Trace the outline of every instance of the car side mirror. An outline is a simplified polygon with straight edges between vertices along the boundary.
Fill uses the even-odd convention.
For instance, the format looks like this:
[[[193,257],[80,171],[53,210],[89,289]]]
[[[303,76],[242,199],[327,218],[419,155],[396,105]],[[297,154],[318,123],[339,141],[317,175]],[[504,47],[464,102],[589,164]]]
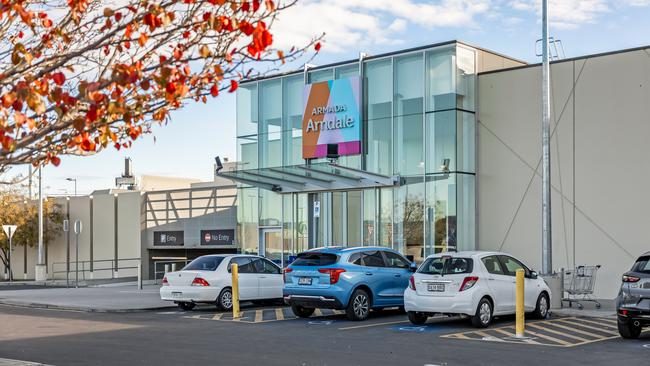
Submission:
[[[530,274],[529,278],[530,277],[532,279],[537,279],[538,277],[538,273],[534,271],[531,271]]]
[[[418,267],[416,263],[412,262],[409,267],[409,270],[412,272],[416,272]]]

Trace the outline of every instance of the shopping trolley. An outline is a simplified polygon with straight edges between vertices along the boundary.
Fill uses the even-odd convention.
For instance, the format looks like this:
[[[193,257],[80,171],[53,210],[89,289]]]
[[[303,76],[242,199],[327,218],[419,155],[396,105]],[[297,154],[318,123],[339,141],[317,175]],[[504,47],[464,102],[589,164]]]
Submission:
[[[597,273],[601,265],[597,265],[593,266],[578,266],[572,270],[563,270],[563,293],[567,292],[567,296],[561,300],[569,303],[569,307],[572,307],[572,303],[576,303],[579,309],[583,308],[582,302],[591,302],[595,303],[596,308],[600,308],[601,304],[597,300],[593,298],[594,287]]]

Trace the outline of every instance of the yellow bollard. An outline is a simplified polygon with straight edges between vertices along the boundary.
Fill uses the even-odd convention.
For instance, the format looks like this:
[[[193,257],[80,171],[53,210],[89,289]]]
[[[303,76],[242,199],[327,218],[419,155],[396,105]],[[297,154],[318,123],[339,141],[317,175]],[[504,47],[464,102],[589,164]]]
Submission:
[[[233,263],[231,264],[232,282],[232,300],[233,304],[232,308],[233,314],[233,319],[236,319],[240,317],[239,300],[238,276],[238,265]]]
[[[518,269],[516,272],[516,337],[519,338],[524,337],[524,324],[525,320],[524,297],[524,289],[525,291],[524,278],[525,273],[524,269]]]

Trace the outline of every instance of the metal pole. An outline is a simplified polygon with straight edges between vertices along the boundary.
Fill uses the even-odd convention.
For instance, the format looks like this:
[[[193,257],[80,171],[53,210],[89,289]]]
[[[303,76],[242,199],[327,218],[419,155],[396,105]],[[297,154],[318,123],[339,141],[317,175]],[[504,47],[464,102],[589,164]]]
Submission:
[[[12,266],[13,268],[12,259],[12,254],[11,256],[12,248],[12,236],[11,229],[9,229],[9,251],[8,255],[9,269],[9,279],[11,284],[13,281]]]
[[[79,261],[78,263],[79,257],[79,233],[75,233],[76,241],[76,247],[75,266],[75,288],[78,288],[78,267]]]
[[[43,222],[44,224],[43,215],[43,210],[42,187],[42,179],[41,168],[39,165],[38,172],[38,233],[38,258],[37,264],[40,266],[45,265],[45,261],[43,239]]]
[[[552,258],[551,213],[551,201],[550,134],[550,77],[549,54],[548,15],[548,0],[542,0],[542,54],[543,58],[542,71],[542,151],[543,157],[542,182],[543,186],[542,197],[542,226],[542,274],[547,275],[552,274]]]

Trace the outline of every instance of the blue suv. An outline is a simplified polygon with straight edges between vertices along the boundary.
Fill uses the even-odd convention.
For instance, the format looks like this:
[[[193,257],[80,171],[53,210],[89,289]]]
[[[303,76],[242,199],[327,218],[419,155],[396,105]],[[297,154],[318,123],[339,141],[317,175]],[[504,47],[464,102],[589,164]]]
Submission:
[[[397,252],[384,247],[358,247],[354,248],[326,247],[307,251],[299,254],[294,262],[284,270],[284,283],[283,294],[285,302],[290,305],[296,316],[305,318],[311,316],[316,308],[323,308],[345,310],[350,320],[363,320],[367,318],[371,308],[379,308],[399,306],[403,308],[403,295],[415,266]]]

